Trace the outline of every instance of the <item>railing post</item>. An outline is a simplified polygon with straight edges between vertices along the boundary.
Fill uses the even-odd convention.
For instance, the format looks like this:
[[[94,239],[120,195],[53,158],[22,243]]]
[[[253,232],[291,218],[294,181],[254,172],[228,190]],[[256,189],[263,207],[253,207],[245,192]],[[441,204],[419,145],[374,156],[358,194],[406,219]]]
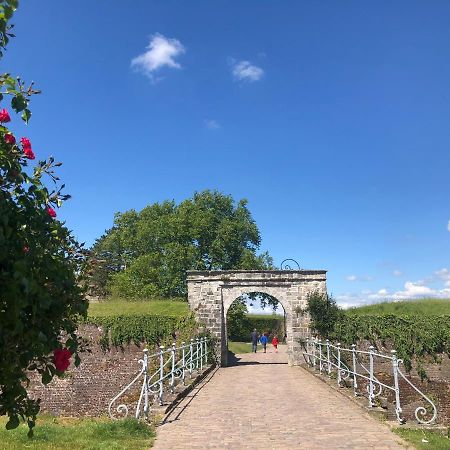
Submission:
[[[144,406],[143,411],[146,417],[149,411],[148,390],[148,349],[145,348],[143,351],[144,354],[143,359],[143,377],[144,379],[142,387],[141,396],[138,402],[136,409],[135,417],[138,419],[140,415],[140,408],[142,397],[144,397]]]
[[[204,337],[200,338],[200,369],[202,372],[203,368],[203,338]]]
[[[398,362],[396,352],[396,350],[391,350],[392,357],[393,371],[394,384],[396,405],[395,409],[398,422],[402,424],[403,423],[403,419],[401,416],[402,410],[400,400],[400,395],[398,377]]]
[[[352,350],[353,370],[353,383],[354,395],[357,396],[357,386],[358,388],[357,379],[357,375],[356,377],[357,370],[356,366],[357,362],[356,353],[356,344],[351,344]]]
[[[174,392],[175,376],[175,367],[176,361],[175,363],[176,353],[176,345],[175,341],[172,345],[171,354],[172,363],[171,372],[171,379],[170,384],[172,394]]]
[[[185,367],[186,363],[185,356],[185,343],[184,341],[181,343],[182,347],[182,382],[184,386],[185,384]]]
[[[314,337],[312,342],[313,346],[313,367],[315,370],[316,366],[316,340]]]
[[[320,340],[318,341],[319,351],[319,369],[320,375],[322,372],[322,341]]]
[[[199,367],[199,352],[200,354],[199,345],[199,339],[197,336],[196,341],[196,367],[197,371]]]
[[[164,367],[164,346],[160,346],[160,371],[159,390],[159,404],[162,405],[163,401],[163,387]]]
[[[341,344],[339,343],[336,344],[338,356],[337,357],[338,362],[337,373],[337,381],[339,388],[341,385],[341,355],[340,348]]]
[[[374,405],[374,382],[373,384],[374,376],[374,346],[371,345],[369,348],[369,379],[369,407],[373,407]]]
[[[189,368],[190,378],[192,378],[193,364],[194,364],[193,357],[193,342],[194,342],[193,338],[191,338],[190,343],[190,351]]]
[[[331,369],[330,352],[330,344],[329,339],[326,340],[327,358],[327,372],[329,376],[331,373]]]
[[[208,363],[208,348],[207,344],[208,338],[206,337],[204,338],[205,356],[205,367]]]

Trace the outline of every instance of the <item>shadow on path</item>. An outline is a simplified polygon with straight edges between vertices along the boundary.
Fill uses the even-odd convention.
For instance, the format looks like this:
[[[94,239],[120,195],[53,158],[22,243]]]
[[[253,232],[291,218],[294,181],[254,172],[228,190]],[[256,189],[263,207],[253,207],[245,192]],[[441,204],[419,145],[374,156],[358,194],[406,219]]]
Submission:
[[[250,365],[287,365],[287,361],[275,361],[271,360],[267,361],[255,360],[254,361],[245,359],[243,360],[242,356],[234,353],[228,350],[228,363],[227,367],[239,366]],[[260,355],[264,359],[266,354],[262,353],[251,354],[254,355]]]
[[[184,411],[190,404],[202,389],[209,383],[216,372],[217,372],[218,368],[215,368],[206,378],[195,387],[192,390],[185,398],[184,400],[189,399],[188,401],[182,401],[161,421],[161,425],[173,422],[179,420],[180,416]],[[183,404],[183,406],[180,405]]]

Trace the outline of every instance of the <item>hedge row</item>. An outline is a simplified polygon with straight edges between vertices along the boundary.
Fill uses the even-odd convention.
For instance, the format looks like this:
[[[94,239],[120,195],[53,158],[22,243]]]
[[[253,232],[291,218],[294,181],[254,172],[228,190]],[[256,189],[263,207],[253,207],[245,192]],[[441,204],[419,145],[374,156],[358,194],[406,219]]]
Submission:
[[[398,357],[403,359],[406,369],[410,371],[413,358],[418,364],[418,372],[422,377],[426,377],[423,367],[426,357],[430,357],[436,360],[441,355],[446,353],[450,356],[450,315],[435,316],[415,315],[356,315],[349,312],[342,315],[336,323],[332,334],[330,338],[335,341],[339,340],[342,344],[349,345],[363,341],[369,342],[376,347],[381,346],[397,350]]]
[[[196,334],[198,326],[192,315],[180,318],[168,316],[142,315],[120,315],[107,317],[99,316],[89,316],[86,322],[103,328],[103,334],[100,342],[103,348],[108,348],[111,346],[122,346],[131,343],[139,344],[144,342],[149,346],[170,345],[172,341],[176,339],[178,341],[187,340]]]

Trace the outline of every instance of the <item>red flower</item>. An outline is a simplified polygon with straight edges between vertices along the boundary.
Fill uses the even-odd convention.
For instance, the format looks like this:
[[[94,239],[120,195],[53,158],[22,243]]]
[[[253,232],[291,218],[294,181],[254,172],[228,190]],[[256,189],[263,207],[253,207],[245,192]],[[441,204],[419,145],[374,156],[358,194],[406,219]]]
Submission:
[[[17,142],[16,141],[15,137],[11,134],[10,135],[9,133],[4,135],[4,139],[6,143],[13,145]]]
[[[22,137],[21,139],[21,143],[23,148],[23,152],[24,152],[26,158],[31,159],[35,159],[35,156],[32,150],[31,143],[29,139],[25,137]]]
[[[0,122],[3,123],[10,122],[11,119],[10,118],[8,111],[6,109],[2,109],[0,112]]]
[[[29,139],[25,137],[22,137],[21,139],[21,143],[23,147],[23,149],[30,148],[31,150],[31,143]]]
[[[25,148],[24,150],[24,154],[27,159],[31,159],[31,160],[35,159],[35,155],[31,148]]]
[[[53,218],[57,217],[56,216],[56,213],[54,209],[52,207],[48,206],[46,210],[49,215]]]
[[[30,252],[29,251],[29,246],[25,245],[23,248],[23,252],[26,253]]]
[[[55,349],[53,353],[54,353],[54,363],[56,368],[59,372],[63,372],[69,367],[70,363],[70,359],[72,354],[68,349],[64,348],[62,349]]]

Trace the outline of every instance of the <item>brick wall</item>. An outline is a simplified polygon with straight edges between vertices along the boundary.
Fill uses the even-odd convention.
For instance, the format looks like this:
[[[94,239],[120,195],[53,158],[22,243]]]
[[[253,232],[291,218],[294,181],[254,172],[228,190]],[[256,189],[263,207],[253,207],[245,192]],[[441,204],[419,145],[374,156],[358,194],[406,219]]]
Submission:
[[[101,349],[99,342],[102,332],[98,327],[84,324],[79,331],[80,335],[89,339],[91,352],[81,354],[81,365],[77,368],[72,364],[65,374],[63,378],[55,377],[53,381],[45,386],[40,381],[40,377],[33,374],[29,393],[35,398],[42,398],[41,410],[50,414],[68,416],[98,416],[106,413],[110,400],[120,391],[121,387],[128,383],[139,371],[141,366],[137,361],[142,358],[142,347],[132,344],[122,348],[113,348],[106,352]]]

